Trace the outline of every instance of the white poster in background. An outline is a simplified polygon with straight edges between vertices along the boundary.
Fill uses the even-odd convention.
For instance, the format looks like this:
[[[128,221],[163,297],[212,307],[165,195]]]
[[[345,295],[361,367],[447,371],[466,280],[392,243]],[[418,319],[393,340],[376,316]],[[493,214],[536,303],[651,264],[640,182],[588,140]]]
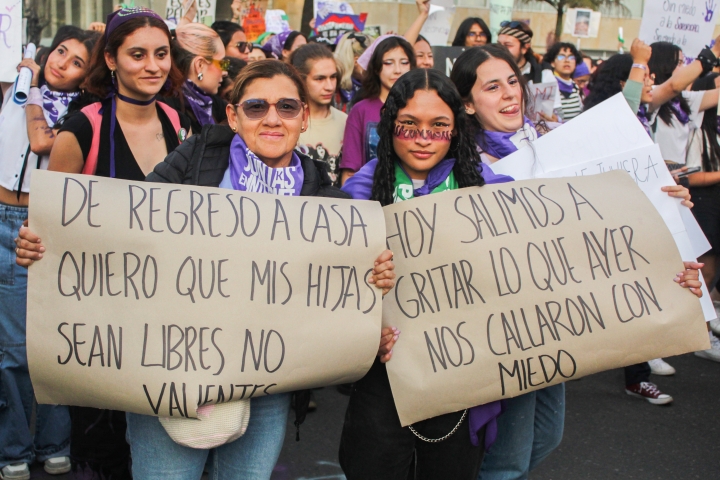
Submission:
[[[193,22],[198,22],[210,26],[215,21],[215,17],[217,0],[167,0],[165,16],[166,20],[177,25],[184,14],[189,9],[194,1],[197,6],[197,13]]]
[[[563,33],[573,35],[571,36],[582,38],[596,38],[598,34],[601,17],[601,13],[586,9],[568,9],[565,15],[564,20]]]
[[[279,33],[291,30],[288,17],[284,10],[276,9],[272,10],[266,10],[265,17],[266,31]]]
[[[514,0],[490,0],[489,5],[490,12],[489,19],[489,25],[493,42],[497,42],[497,36],[500,29],[501,22],[506,21],[512,21],[512,15]]]
[[[339,13],[353,15],[354,11],[351,5],[346,2],[330,0],[314,0],[314,11],[313,18],[317,18],[318,16],[325,17],[331,13]]]
[[[550,118],[553,114],[555,100],[557,93],[558,85],[556,81],[551,82],[541,83],[532,83],[527,86],[530,93],[531,102],[533,106],[533,111],[536,117],[534,121],[539,120],[540,111]]]
[[[17,66],[22,59],[22,27],[23,23],[22,14],[22,0],[0,0],[0,82],[14,82],[18,74],[17,70]]]
[[[434,5],[430,5],[430,10],[428,18],[422,28],[420,34],[428,40],[430,45],[443,46],[447,46],[455,11],[454,7],[450,7],[446,8],[441,6]]]
[[[699,1],[645,0],[639,38],[648,44],[660,41],[670,42],[680,47],[687,58],[695,58],[705,46],[711,41],[716,22],[715,11],[719,5],[715,0]]]

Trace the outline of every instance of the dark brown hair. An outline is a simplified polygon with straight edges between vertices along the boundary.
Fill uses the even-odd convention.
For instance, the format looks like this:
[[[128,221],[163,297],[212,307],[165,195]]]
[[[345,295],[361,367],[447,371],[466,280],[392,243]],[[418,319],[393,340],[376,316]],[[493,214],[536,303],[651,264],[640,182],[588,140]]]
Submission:
[[[109,37],[104,36],[99,39],[92,53],[88,76],[82,86],[89,92],[102,98],[106,97],[113,89],[110,70],[106,64],[105,57],[106,52],[115,58],[120,47],[128,36],[143,27],[152,27],[161,29],[167,36],[169,48],[173,40],[166,24],[157,18],[143,16],[129,20],[113,30]],[[165,96],[174,96],[179,92],[185,79],[173,61],[168,76],[168,80],[158,94]]]
[[[383,68],[383,58],[386,53],[399,47],[404,51],[410,63],[410,70],[416,69],[416,60],[413,46],[402,37],[397,36],[393,36],[384,39],[376,47],[371,56],[367,69],[364,74],[362,82],[362,87],[353,100],[353,104],[365,99],[380,97],[381,89],[380,73]]]
[[[300,99],[303,103],[307,104],[307,96],[303,79],[297,70],[291,65],[281,61],[273,59],[259,60],[251,63],[241,70],[239,75],[235,81],[234,87],[230,95],[230,103],[236,105],[242,97],[248,85],[253,81],[259,79],[270,79],[276,76],[284,76],[290,79],[296,85]]]

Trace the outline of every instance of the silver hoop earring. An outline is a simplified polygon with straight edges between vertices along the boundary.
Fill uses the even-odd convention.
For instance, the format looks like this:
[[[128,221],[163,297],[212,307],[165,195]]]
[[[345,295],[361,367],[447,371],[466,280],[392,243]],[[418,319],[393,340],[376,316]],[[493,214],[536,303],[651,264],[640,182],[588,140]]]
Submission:
[[[202,81],[203,79],[203,73],[201,72],[197,74],[197,77],[199,81]]]
[[[113,70],[111,70],[111,78],[114,82],[115,78],[115,71]]]

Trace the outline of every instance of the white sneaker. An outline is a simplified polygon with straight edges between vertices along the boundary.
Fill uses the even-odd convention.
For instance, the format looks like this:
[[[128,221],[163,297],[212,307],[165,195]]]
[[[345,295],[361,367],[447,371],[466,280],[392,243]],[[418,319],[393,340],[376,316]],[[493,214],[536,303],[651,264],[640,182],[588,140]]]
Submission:
[[[648,361],[649,365],[651,369],[651,373],[656,375],[667,376],[674,375],[677,371],[675,369],[661,358]]]
[[[48,474],[53,475],[58,475],[68,473],[71,469],[71,462],[69,456],[62,456],[48,459],[44,462],[44,469]]]
[[[714,336],[712,332],[709,333],[711,348],[706,350],[695,352],[695,356],[720,363],[720,340]]]
[[[708,321],[711,331],[718,335],[720,335],[720,318],[716,319],[709,322]]]
[[[30,480],[30,473],[29,468],[27,463],[18,463],[20,464],[8,465],[0,469],[0,479],[7,480]]]

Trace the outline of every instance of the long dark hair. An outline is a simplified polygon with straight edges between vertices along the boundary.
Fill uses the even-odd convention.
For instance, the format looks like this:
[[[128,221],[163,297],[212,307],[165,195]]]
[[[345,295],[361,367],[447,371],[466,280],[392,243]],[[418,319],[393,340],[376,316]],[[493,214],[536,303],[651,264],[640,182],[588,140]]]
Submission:
[[[88,76],[82,86],[89,92],[104,99],[113,88],[111,74],[105,60],[105,53],[108,52],[111,56],[116,57],[119,48],[127,37],[140,28],[148,26],[160,29],[167,35],[169,46],[172,45],[172,39],[167,25],[162,21],[153,17],[143,16],[129,20],[115,28],[107,39],[104,34],[96,44],[92,54]],[[173,62],[168,75],[168,80],[158,93],[162,96],[173,96],[179,91],[186,78]]]
[[[216,21],[210,27],[219,35],[224,46],[227,47],[235,33],[239,31],[244,32],[244,29],[238,24],[234,22],[226,21]]]
[[[383,58],[386,53],[398,47],[402,48],[410,62],[411,70],[416,68],[416,61],[413,46],[402,37],[392,36],[381,41],[372,54],[368,67],[363,77],[361,89],[352,102],[356,103],[365,99],[379,97],[381,90],[380,73],[383,67]]]
[[[492,36],[489,28],[482,18],[476,17],[467,17],[459,26],[451,46],[465,46],[465,40],[473,25],[477,24],[481,29],[487,38],[487,44],[492,43]]]
[[[715,172],[720,171],[720,145],[718,142],[718,120],[716,108],[711,108],[704,111],[703,121],[701,126],[702,152],[702,163],[703,171],[708,172]],[[703,91],[715,89],[715,81],[718,76],[718,73],[711,73],[693,82],[692,91]]]
[[[464,102],[473,102],[472,95],[472,89],[477,80],[477,71],[478,67],[488,60],[494,58],[505,61],[513,71],[519,82],[522,94],[521,101],[521,110],[525,116],[527,114],[526,109],[531,105],[528,90],[526,87],[526,81],[508,50],[504,47],[499,45],[493,44],[469,49],[462,53],[457,59],[450,74],[450,78],[456,87],[460,95]],[[473,115],[470,122],[473,127],[476,135],[482,133],[484,129],[477,119],[475,115]]]
[[[433,90],[449,106],[453,113],[455,126],[455,131],[448,154],[453,156],[456,160],[453,170],[457,182],[460,187],[481,186],[485,183],[477,169],[480,159],[475,142],[469,128],[469,120],[461,97],[454,85],[441,72],[431,69],[416,69],[402,76],[392,87],[382,110],[381,118],[377,130],[379,136],[378,153],[378,161],[375,171],[371,199],[379,201],[383,206],[392,204],[395,178],[395,163],[400,161],[393,147],[393,133],[398,112],[405,107],[417,90]]]
[[[658,85],[663,83],[671,77],[680,59],[680,55],[681,51],[680,47],[668,42],[656,42],[651,44],[652,52],[648,65],[650,72],[655,75],[655,83]],[[674,114],[670,104],[674,100],[679,100],[680,107],[686,114],[690,114],[690,108],[684,97],[680,94],[670,101],[662,105],[658,111],[658,115],[661,120],[668,125],[670,125]]]
[[[590,94],[585,98],[584,107],[585,111],[603,102],[623,90],[622,82],[626,82],[632,68],[633,60],[631,54],[617,54],[602,62],[591,77],[588,87]]]
[[[93,50],[96,43],[100,36],[100,32],[89,31],[83,30],[78,27],[70,25],[66,25],[59,28],[50,47],[43,54],[43,59],[38,80],[40,84],[45,82],[44,70],[46,61],[50,54],[56,50],[63,42],[70,40],[75,40],[83,44],[88,53],[88,66],[92,56]]]

